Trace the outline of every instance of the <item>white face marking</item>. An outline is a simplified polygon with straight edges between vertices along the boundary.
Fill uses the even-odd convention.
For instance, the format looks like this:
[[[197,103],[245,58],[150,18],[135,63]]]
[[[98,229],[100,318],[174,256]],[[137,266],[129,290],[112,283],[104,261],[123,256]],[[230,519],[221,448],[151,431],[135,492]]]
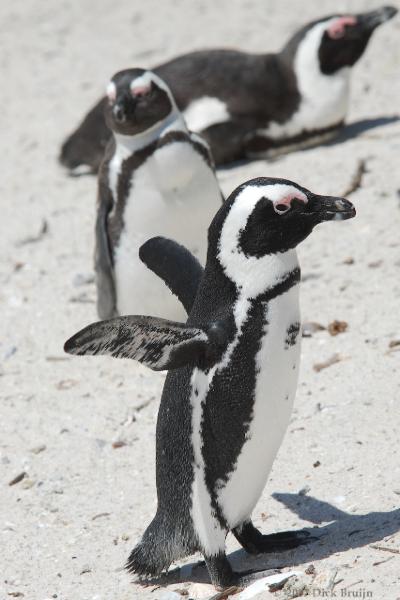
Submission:
[[[171,91],[165,82],[157,75],[151,71],[147,71],[138,77],[133,80],[130,85],[130,89],[132,90],[136,88],[140,89],[151,88],[152,83],[156,84],[159,88],[166,92],[169,98],[174,109],[176,109],[176,104],[173,96]]]
[[[130,86],[130,88],[132,96],[137,97],[143,96],[149,94],[151,90],[151,86],[150,85],[146,86],[137,86],[133,81]]]
[[[318,52],[324,32],[338,20],[334,18],[316,24],[305,36],[298,47],[294,62],[294,68],[301,97],[301,101],[298,109],[286,123],[271,122],[267,128],[257,130],[257,135],[263,135],[275,139],[294,136],[303,132],[332,126],[342,121],[346,115],[348,106],[350,67],[345,67],[330,75],[326,75],[321,72],[319,64]]]
[[[190,130],[199,131],[217,123],[228,121],[230,117],[226,104],[217,98],[205,96],[204,97],[194,100],[190,103],[183,113],[186,122]]]
[[[114,102],[116,98],[116,86],[114,82],[110,81],[107,86],[106,90],[106,94],[108,99],[110,102]]]
[[[227,216],[223,225],[220,237],[218,258],[227,276],[240,287],[247,298],[252,298],[277,284],[286,273],[297,267],[297,256],[294,250],[279,254],[267,255],[259,258],[245,255],[239,247],[239,239],[241,232],[245,227],[251,213],[260,199],[264,196],[279,206],[279,201],[291,196],[306,199],[303,193],[294,186],[281,184],[262,186],[247,186],[238,195]]]

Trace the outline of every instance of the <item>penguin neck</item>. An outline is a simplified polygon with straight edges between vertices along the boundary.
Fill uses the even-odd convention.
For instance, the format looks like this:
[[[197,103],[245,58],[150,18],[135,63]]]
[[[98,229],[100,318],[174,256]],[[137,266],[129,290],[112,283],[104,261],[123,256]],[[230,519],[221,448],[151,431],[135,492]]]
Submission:
[[[283,285],[290,284],[292,277],[297,282],[300,276],[300,269],[296,249],[290,249],[283,252],[265,255],[261,257],[256,257],[252,256],[248,257],[241,253],[235,254],[220,252],[219,257],[217,261],[225,276],[234,284],[240,296],[250,299],[265,298],[276,288]]]
[[[171,131],[180,131],[187,132],[187,128],[182,116],[179,111],[175,108],[166,119],[153,125],[152,127],[141,133],[136,135],[125,135],[114,132],[114,136],[118,153],[122,155],[128,156],[148,146]]]
[[[334,103],[339,104],[337,107],[337,120],[343,119],[346,113],[349,93],[350,71],[350,67],[344,67],[329,75],[322,73],[319,56],[319,50],[324,33],[329,23],[325,21],[317,24],[306,33],[298,45],[297,49],[293,58],[293,68],[296,78],[299,91],[303,100],[315,106]]]
[[[314,25],[309,29],[294,36],[278,55],[279,62],[292,73],[298,97],[298,104],[288,123],[282,123],[272,122],[266,132],[270,137],[275,138],[285,135],[291,137],[305,131],[321,130],[342,123],[347,114],[350,88],[350,67],[344,67],[331,74],[326,74],[322,72],[319,55],[319,49],[329,21],[324,21]],[[287,89],[288,93],[293,93],[293,89]]]

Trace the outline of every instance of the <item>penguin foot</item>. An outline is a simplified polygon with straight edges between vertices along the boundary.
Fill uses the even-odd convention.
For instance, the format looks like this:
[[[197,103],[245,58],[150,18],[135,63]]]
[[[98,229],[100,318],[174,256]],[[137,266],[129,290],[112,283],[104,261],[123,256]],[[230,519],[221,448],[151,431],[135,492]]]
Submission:
[[[207,567],[210,577],[212,583],[217,590],[224,590],[231,587],[238,587],[238,583],[240,578],[238,573],[235,573],[232,569],[230,564],[224,552],[221,552],[220,554],[208,557],[204,556]]]
[[[296,547],[307,544],[317,539],[316,537],[310,535],[309,532],[303,530],[297,531],[293,531],[281,532],[273,534],[265,535],[255,528],[251,521],[249,521],[231,531],[245,550],[251,554],[256,554],[274,552],[278,552],[296,548]]]

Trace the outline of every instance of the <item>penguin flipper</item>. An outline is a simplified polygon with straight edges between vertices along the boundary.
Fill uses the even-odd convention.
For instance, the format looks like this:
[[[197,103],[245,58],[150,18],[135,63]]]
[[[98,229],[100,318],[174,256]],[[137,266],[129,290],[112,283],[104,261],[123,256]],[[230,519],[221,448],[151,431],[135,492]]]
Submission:
[[[163,280],[174,295],[176,295],[188,314],[190,313],[196,296],[199,284],[203,276],[204,270],[197,258],[192,255],[190,251],[183,246],[172,240],[161,236],[152,238],[140,247],[139,252],[139,257],[144,264],[159,277]]]
[[[96,104],[86,115],[80,124],[64,141],[62,145],[59,157],[60,163],[72,171],[81,165],[87,165],[91,167],[93,174],[98,171],[103,159],[105,149],[108,141],[112,136],[111,131],[106,124],[104,116],[104,110],[107,103],[107,98],[103,97]]]
[[[104,319],[113,317],[117,315],[117,305],[112,256],[108,234],[108,216],[113,206],[113,200],[110,192],[100,175],[99,182],[99,193],[96,223],[95,271],[96,275],[97,299],[97,311],[100,318]]]
[[[109,355],[119,358],[129,358],[137,360],[154,370],[176,369],[188,365],[194,366],[201,365],[212,360],[213,339],[216,335],[211,331],[211,341],[207,332],[199,328],[188,327],[184,324],[153,317],[141,316],[122,316],[89,325],[70,338],[64,345],[65,353],[81,355]]]

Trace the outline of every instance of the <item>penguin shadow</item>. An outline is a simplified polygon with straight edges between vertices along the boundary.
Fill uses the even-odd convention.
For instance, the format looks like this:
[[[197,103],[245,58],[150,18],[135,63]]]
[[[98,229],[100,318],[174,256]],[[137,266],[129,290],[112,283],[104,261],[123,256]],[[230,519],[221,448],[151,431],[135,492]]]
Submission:
[[[322,145],[324,146],[333,146],[344,143],[360,136],[368,131],[398,122],[400,119],[400,115],[395,115],[391,116],[385,116],[373,118],[363,119],[345,125],[341,128],[336,136]]]
[[[268,571],[272,573],[283,568],[299,566],[305,563],[326,558],[336,553],[365,546],[379,541],[388,536],[393,535],[400,531],[400,508],[385,512],[372,512],[360,515],[348,513],[326,502],[310,496],[287,493],[275,493],[272,497],[281,503],[303,520],[308,521],[314,525],[301,531],[307,531],[314,537],[312,541],[293,550],[256,555],[249,555],[242,549],[231,552],[228,557],[233,569],[238,572],[252,572],[255,579],[266,575]],[[204,561],[190,563],[172,570],[166,574],[146,582],[149,584],[161,586],[184,582],[203,583],[211,583]]]
[[[301,548],[302,553],[301,558],[302,562],[314,559],[321,559],[326,558],[335,553],[365,546],[380,541],[384,538],[400,532],[400,508],[385,512],[372,512],[360,515],[346,512],[326,502],[313,497],[287,493],[274,493],[273,498],[280,502],[299,517],[314,524],[311,533],[319,538],[316,542]]]

